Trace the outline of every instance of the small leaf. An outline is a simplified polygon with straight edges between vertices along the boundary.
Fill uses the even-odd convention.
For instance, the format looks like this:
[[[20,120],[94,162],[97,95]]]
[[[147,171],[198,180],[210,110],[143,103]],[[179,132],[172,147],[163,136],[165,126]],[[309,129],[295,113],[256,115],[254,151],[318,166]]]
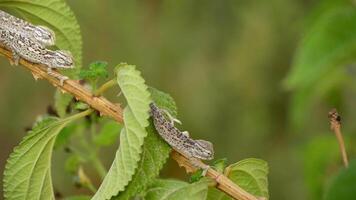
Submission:
[[[114,121],[110,121],[106,123],[105,123],[98,134],[93,138],[93,142],[98,146],[109,146],[113,144],[114,142],[118,140],[118,136],[121,130],[122,126],[122,125]]]
[[[207,196],[208,186],[210,182],[206,177],[198,182],[193,183],[189,184],[185,182],[173,180],[157,180],[147,192],[145,199],[148,200],[180,200],[184,199],[195,200],[205,200]]]
[[[47,118],[37,124],[14,150],[11,154],[7,161],[4,174],[4,193],[5,199],[9,199],[13,200],[18,199],[37,199],[42,200],[54,199],[54,196],[50,171],[51,167],[51,162],[52,150],[57,134],[70,122],[83,116],[79,114],[77,115],[60,120],[56,118]]]
[[[75,102],[74,109],[82,111],[83,110],[85,110],[89,108],[89,105],[83,102],[77,102],[76,104]]]
[[[141,76],[140,71],[136,70],[135,66],[122,63],[117,66],[116,68],[117,80],[122,92],[124,95],[131,110],[135,117],[142,127],[146,127],[148,126],[149,108],[148,104],[151,102],[150,95],[151,94],[147,91],[147,87],[144,80]]]
[[[101,61],[98,61],[91,63],[88,70],[82,69],[79,73],[79,78],[82,79],[93,81],[94,81],[100,78],[107,78],[108,76],[107,68],[108,64],[107,62]]]
[[[218,171],[219,173],[223,173],[225,168],[227,164],[227,159],[225,158],[221,158],[223,159],[219,159],[215,161],[214,161],[213,165],[214,169]]]
[[[73,98],[73,96],[67,93],[62,93],[61,91],[57,90],[56,89],[55,98],[55,105],[54,105],[58,115],[62,118],[66,116],[66,113],[67,109]]]
[[[27,20],[37,25],[42,25],[46,26],[50,28],[55,32],[56,36],[56,45],[59,49],[68,50],[73,54],[75,62],[76,68],[80,68],[82,64],[82,38],[80,28],[74,14],[67,4],[62,0],[33,0],[29,1],[19,0],[14,0],[10,1],[4,0],[0,0],[0,8],[8,8],[18,13]]]
[[[330,186],[329,190],[328,191],[325,196],[325,200],[354,200],[355,198],[356,184],[356,162],[351,162],[349,166],[349,168],[341,170],[340,172]]]
[[[264,160],[252,158],[248,158],[231,165],[225,170],[225,175],[227,175],[231,180],[237,184],[242,188],[248,192],[254,195],[269,198],[268,191],[268,182],[267,178],[268,170],[268,165]]]
[[[262,160],[253,158],[249,158],[240,161],[234,164],[233,164],[226,168],[224,174],[232,181],[251,194],[258,197],[262,197],[269,198],[268,191],[268,182],[267,177],[268,171],[268,167],[266,162]],[[229,200],[232,199],[220,191],[214,188],[210,188],[208,195],[208,200]]]
[[[199,169],[194,172],[193,173],[190,177],[189,182],[192,183],[196,182],[200,180],[204,177],[203,174],[203,169]]]

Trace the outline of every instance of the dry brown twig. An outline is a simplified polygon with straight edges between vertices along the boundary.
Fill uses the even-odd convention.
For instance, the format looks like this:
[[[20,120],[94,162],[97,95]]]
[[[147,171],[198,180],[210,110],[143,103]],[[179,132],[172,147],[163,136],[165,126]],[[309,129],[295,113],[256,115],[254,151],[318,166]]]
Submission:
[[[347,168],[349,164],[348,161],[346,150],[344,142],[341,131],[341,118],[336,109],[334,107],[328,114],[330,121],[330,127],[332,131],[334,131],[338,141],[341,154],[343,159],[344,165]]]
[[[61,90],[61,91],[70,93],[72,95],[77,99],[82,101],[86,103],[94,109],[98,111],[103,115],[110,117],[114,119],[120,123],[123,123],[122,109],[119,104],[115,104],[109,101],[103,96],[96,96],[81,85],[80,85],[78,81],[70,80],[66,80],[63,85],[60,85],[60,81],[56,78],[48,74],[46,68],[40,65],[29,62],[25,60],[21,59],[19,63],[31,72],[33,76],[40,79],[44,79],[48,81],[53,85]],[[225,176],[222,174],[210,168],[209,168],[207,172],[206,176],[211,178],[215,180],[217,188],[235,199],[244,200],[256,200],[260,199],[250,194],[242,189]],[[189,159],[175,151],[173,151],[172,156],[177,161],[180,166],[184,166],[188,172],[198,170],[194,166]],[[6,49],[0,46],[0,54],[5,55],[8,59],[12,59],[12,53]]]

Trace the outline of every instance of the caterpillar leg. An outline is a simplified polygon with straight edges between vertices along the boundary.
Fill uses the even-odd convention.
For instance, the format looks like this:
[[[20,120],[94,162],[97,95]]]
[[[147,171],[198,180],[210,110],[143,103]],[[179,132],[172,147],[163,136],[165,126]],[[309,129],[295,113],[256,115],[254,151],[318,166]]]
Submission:
[[[185,136],[190,137],[190,135],[188,131],[183,131],[182,134],[187,135]]]
[[[175,122],[179,124],[181,124],[183,123],[179,120],[173,117],[167,110],[163,109],[161,109],[168,117],[171,122],[172,126],[173,124],[173,127]]]

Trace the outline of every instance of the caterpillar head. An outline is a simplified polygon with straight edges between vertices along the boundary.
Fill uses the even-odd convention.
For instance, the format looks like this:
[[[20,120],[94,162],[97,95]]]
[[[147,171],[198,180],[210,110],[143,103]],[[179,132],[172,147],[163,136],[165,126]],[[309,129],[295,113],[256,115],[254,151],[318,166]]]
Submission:
[[[212,160],[214,157],[214,151],[212,143],[208,141],[202,140],[196,140],[195,139],[196,143],[191,150],[194,157],[204,160]]]
[[[74,61],[72,56],[70,52],[62,50],[59,50],[55,51],[50,51],[44,56],[47,60],[48,61],[48,65],[53,68],[74,68]]]

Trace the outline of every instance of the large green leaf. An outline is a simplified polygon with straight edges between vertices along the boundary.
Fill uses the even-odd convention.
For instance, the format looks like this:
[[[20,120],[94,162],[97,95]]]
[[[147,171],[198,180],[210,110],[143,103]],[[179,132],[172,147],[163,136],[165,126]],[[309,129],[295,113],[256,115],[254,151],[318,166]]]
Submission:
[[[173,117],[177,117],[177,109],[176,104],[174,100],[170,95],[159,90],[155,88],[151,87],[149,87],[149,92],[151,93],[151,97],[156,104],[157,106],[158,104],[159,108],[163,109],[169,112]]]
[[[147,129],[148,135],[145,139],[143,147],[143,151],[141,155],[141,159],[136,170],[136,172],[131,181],[124,191],[123,191],[116,197],[113,199],[124,200],[129,200],[133,196],[137,195],[141,195],[146,189],[148,185],[152,183],[152,182],[159,174],[159,173],[167,159],[169,157],[170,149],[169,145],[164,141],[160,137],[156,132],[155,128],[151,124]]]
[[[299,48],[296,55],[292,70],[289,74],[286,83],[289,88],[298,88],[309,87],[317,81],[322,78],[328,77],[335,67],[339,67],[345,64],[356,60],[356,39],[354,36],[356,33],[356,8],[353,6],[346,5],[344,6],[338,6],[334,9],[328,9],[326,13],[320,17],[311,29],[307,31],[306,35]]]
[[[235,183],[248,192],[255,196],[269,198],[268,189],[268,180],[267,176],[268,172],[268,165],[264,160],[252,158],[248,158],[240,161],[234,164],[233,164],[226,168],[224,174]],[[210,200],[228,200],[233,199],[228,196],[220,191],[219,191],[214,188],[209,189],[208,198]]]
[[[338,144],[333,135],[321,137],[320,136],[310,140],[302,149],[303,154],[299,156],[303,158],[303,166],[305,177],[306,183],[308,187],[311,199],[321,199],[324,192],[325,184],[329,178],[328,171],[339,163],[341,159],[338,149],[339,149]],[[347,145],[347,139],[346,142]]]
[[[297,50],[292,68],[285,82],[286,87],[294,90],[290,107],[291,108],[290,117],[292,124],[295,129],[301,128],[304,123],[309,117],[304,115],[316,101],[336,90],[340,90],[348,79],[344,67],[348,64],[356,61],[356,39],[354,36],[356,33],[356,9],[350,0],[332,1],[328,0],[322,2],[313,12],[312,19],[304,38]]]
[[[252,158],[248,158],[231,165],[227,168],[225,173],[230,179],[248,192],[254,195],[269,198],[268,191],[268,177],[267,179],[268,171],[268,165],[266,161],[259,159]]]
[[[169,156],[170,150],[170,146],[159,136],[154,127],[151,120],[150,126],[146,128],[148,135],[145,139],[143,147],[143,151],[141,155],[141,159],[135,174],[132,180],[123,192],[119,193],[119,195],[115,199],[124,200],[128,200],[134,196],[141,195],[154,180],[158,176],[161,169]],[[163,108],[172,113],[174,113],[173,116],[176,116],[176,112],[177,113],[174,100],[167,94],[153,88],[150,88],[149,90],[154,101],[160,108]]]
[[[124,127],[120,135],[120,145],[112,165],[97,193],[94,195],[93,200],[100,200],[109,199],[117,194],[125,188],[132,179],[139,162],[143,143],[147,133],[145,129],[148,125],[149,111],[150,95],[144,82],[144,79],[140,76],[140,72],[136,70],[134,66],[124,64],[120,64],[116,70],[118,83],[127,101],[128,105],[124,110]]]
[[[325,196],[325,200],[353,200],[355,199],[356,191],[356,162],[352,162],[349,167],[348,169],[344,169],[340,172],[332,183],[328,191]]]
[[[312,115],[306,115],[311,108],[311,106],[318,102],[321,98],[326,100],[326,98],[330,96],[332,97],[327,99],[334,102],[329,103],[332,105],[336,105],[335,102],[338,98],[338,95],[334,95],[330,92],[335,91],[339,91],[342,87],[347,81],[345,78],[344,71],[340,69],[335,69],[332,76],[327,79],[320,80],[316,85],[312,87],[298,88],[293,92],[292,97],[290,104],[289,118],[291,123],[292,128],[298,133],[303,133],[300,128],[304,126],[302,125],[309,120]]]
[[[185,182],[173,180],[157,180],[147,192],[145,199],[148,200],[205,200],[207,196],[208,186],[209,180],[206,178],[204,178],[199,181],[191,184]]]
[[[147,127],[148,123],[147,119],[149,116],[149,109],[148,105],[151,101],[149,92],[147,91],[147,87],[144,80],[141,76],[140,71],[136,70],[135,66],[123,63],[116,66],[117,81],[119,85],[121,90],[125,97],[127,101],[128,105],[132,111],[135,117],[142,127]]]
[[[51,159],[54,143],[57,135],[68,123],[83,116],[83,113],[60,120],[56,118],[48,118],[36,124],[32,131],[31,131],[14,150],[7,161],[4,174],[4,193],[5,199],[13,200],[34,199],[45,200],[54,199],[51,176]]]
[[[92,199],[95,200],[102,200],[109,199],[117,194],[124,189],[126,185],[130,182],[138,165],[139,158],[142,150],[141,147],[145,138],[147,134],[146,130],[141,126],[134,116],[130,108],[126,107],[124,110],[124,123],[125,125],[120,134],[120,146],[117,152],[114,160],[111,166],[109,171],[105,177],[103,182],[97,192]]]
[[[18,13],[22,17],[26,20],[30,21],[35,24],[44,25],[50,28],[55,31],[56,37],[56,45],[58,48],[71,51],[75,59],[75,64],[78,68],[82,66],[82,38],[80,28],[78,23],[74,14],[64,0],[10,0],[0,0],[0,7],[9,9]]]

